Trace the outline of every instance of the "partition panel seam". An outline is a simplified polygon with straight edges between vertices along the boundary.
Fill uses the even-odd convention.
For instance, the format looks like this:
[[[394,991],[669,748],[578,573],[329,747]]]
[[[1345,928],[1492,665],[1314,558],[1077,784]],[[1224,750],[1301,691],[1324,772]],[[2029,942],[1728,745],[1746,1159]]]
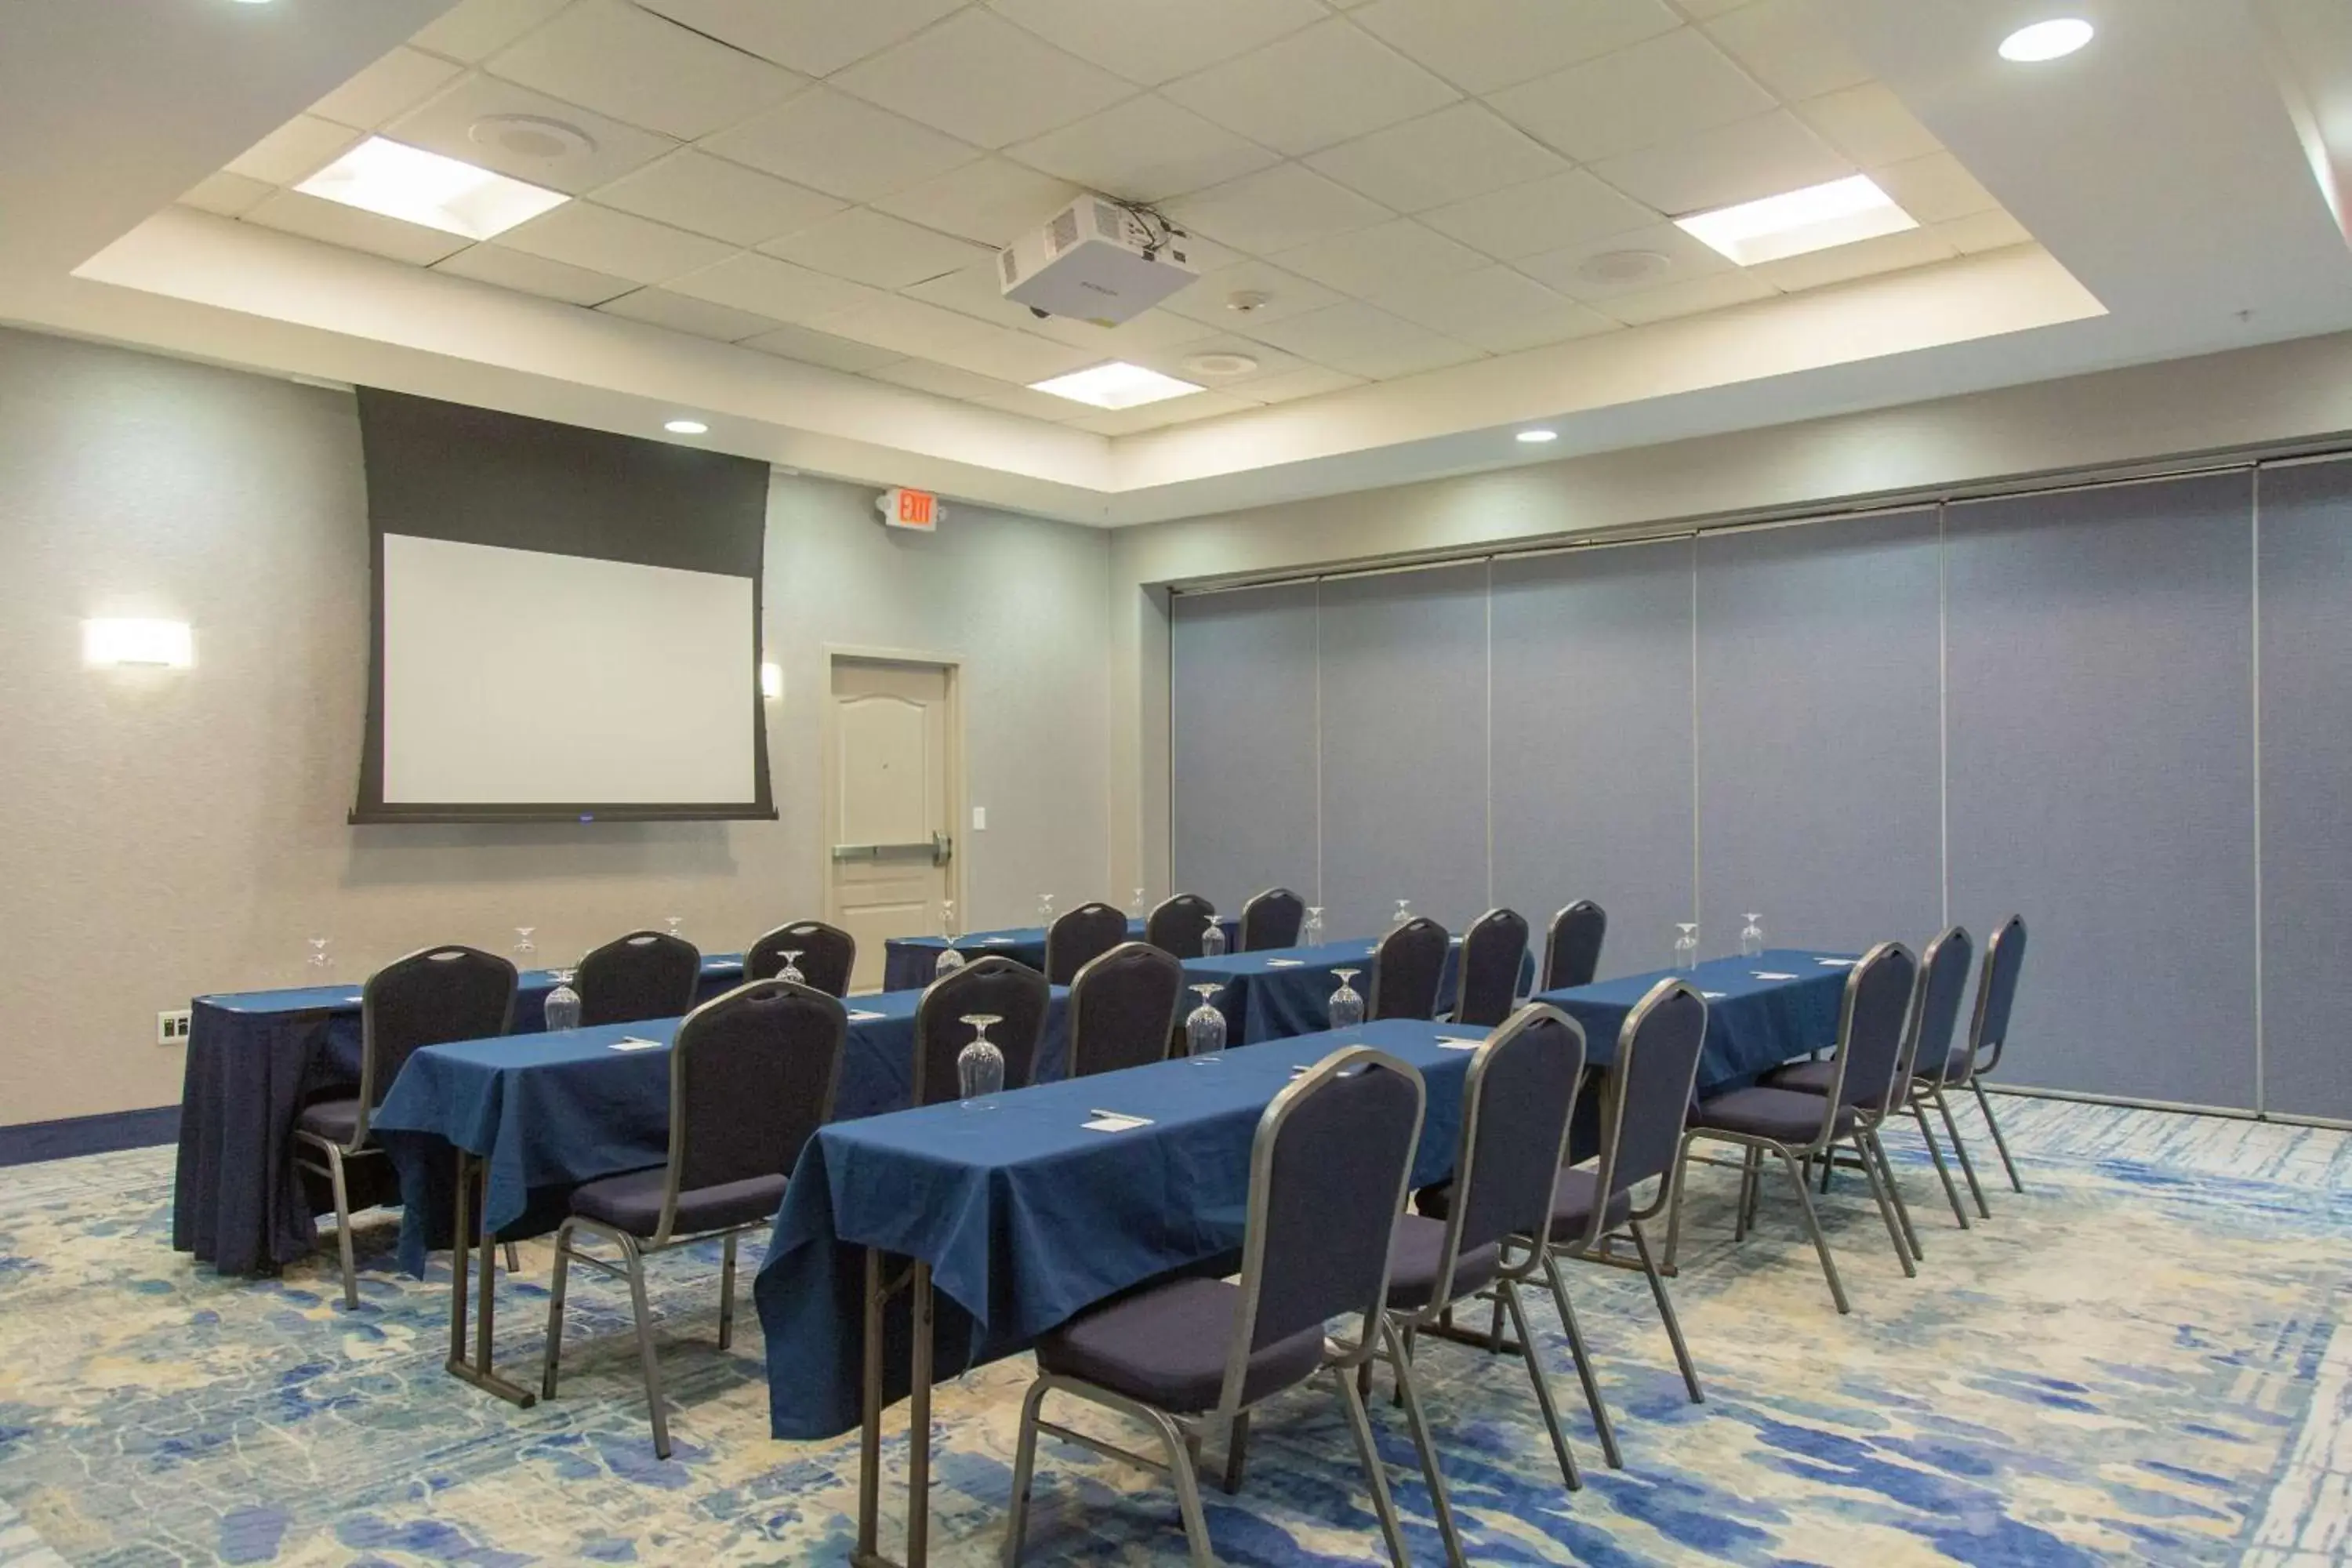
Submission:
[[[2252,901],[2254,1110],[2258,1116],[2267,1114],[2266,1051],[2264,1005],[2264,930],[2263,774],[2261,487],[2262,468],[2254,467],[2251,478],[2250,536],[2251,626],[2250,647],[2252,764]]]
[[[1939,845],[1939,868],[1941,890],[1941,923],[1948,930],[1952,921],[1950,897],[1951,868],[1949,819],[1948,606],[1946,526],[1947,507],[1940,502],[1937,509],[1937,558],[1938,576],[1938,645],[1937,648]]]
[[[1322,700],[1321,614],[1322,578],[1314,583],[1314,626],[1315,707],[1314,711],[1316,904],[1320,907],[1328,904],[1324,884],[1323,718]]]
[[[1690,652],[1691,807],[1692,816],[1690,911],[1696,923],[1700,918],[1702,875],[1701,871],[1700,719],[1699,535],[1693,534],[1690,543]]]
[[[1493,557],[1486,558],[1484,599],[1486,645],[1485,685],[1485,752],[1486,908],[1496,908],[1495,858],[1494,742],[1494,642]]]

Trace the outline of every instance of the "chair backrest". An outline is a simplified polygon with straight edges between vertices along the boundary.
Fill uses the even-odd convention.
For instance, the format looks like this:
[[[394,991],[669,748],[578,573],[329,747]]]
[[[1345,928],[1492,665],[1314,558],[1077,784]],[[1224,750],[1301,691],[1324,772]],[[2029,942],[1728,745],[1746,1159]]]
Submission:
[[[1403,925],[1391,928],[1377,945],[1368,1007],[1368,1019],[1432,1019],[1434,1015],[1450,940],[1444,928],[1426,917],[1415,917]]]
[[[1475,1054],[1465,1075],[1459,1140],[1439,1274],[1427,1310],[1433,1314],[1452,1300],[1454,1271],[1460,1256],[1515,1236],[1542,1238],[1549,1230],[1558,1179],[1586,1058],[1586,1039],[1580,1024],[1548,1005],[1531,1004],[1516,1011]]]
[[[1832,1090],[1824,1099],[1823,1142],[1840,1106],[1881,1106],[1888,1101],[1908,1038],[1918,965],[1909,950],[1899,942],[1884,942],[1869,950],[1849,973],[1843,997]]]
[[[1679,1153],[1706,1037],[1708,1006],[1700,993],[1682,980],[1661,979],[1625,1018],[1602,1084],[1596,1164],[1596,1189],[1606,1198],[1631,1192],[1652,1178],[1664,1178],[1651,1199],[1634,1217],[1644,1218],[1665,1206],[1681,1167]],[[1607,1201],[1596,1205],[1583,1248],[1596,1247],[1608,1227]]]
[[[1046,932],[1044,972],[1051,984],[1070,985],[1079,971],[1097,958],[1118,946],[1127,938],[1128,917],[1121,911],[1101,902],[1089,902],[1066,911],[1056,918]]]
[[[1465,933],[1459,965],[1459,982],[1453,1020],[1467,1026],[1495,1026],[1509,1017],[1517,1002],[1519,979],[1528,943],[1529,928],[1525,918],[1507,909],[1495,909],[1480,916]]]
[[[1549,924],[1538,991],[1549,991],[1589,984],[1594,981],[1607,925],[1607,916],[1601,907],[1589,900],[1577,900],[1556,912]]]
[[[693,1007],[701,973],[701,955],[693,943],[669,933],[641,930],[607,942],[582,958],[572,984],[581,998],[581,1026],[591,1026],[681,1016]]]
[[[1305,913],[1304,899],[1286,888],[1277,887],[1263,889],[1246,900],[1240,917],[1239,947],[1244,952],[1297,946]]]
[[[1220,1410],[1227,1414],[1273,1390],[1249,1386],[1248,1360],[1254,1352],[1343,1315],[1361,1314],[1355,1360],[1368,1357],[1376,1344],[1377,1314],[1384,1309],[1394,1227],[1404,1205],[1423,1117],[1425,1089],[1418,1071],[1392,1056],[1359,1045],[1336,1050],[1277,1093],[1262,1114],[1254,1138],[1238,1319],[1227,1362]]]
[[[784,967],[784,952],[799,952],[795,965],[808,986],[838,998],[847,994],[856,963],[856,943],[853,934],[822,921],[799,921],[774,929],[759,938],[744,954],[745,980],[762,980],[776,977]]]
[[[1069,1077],[1088,1076],[1161,1060],[1168,1057],[1183,990],[1184,973],[1181,963],[1163,951],[1142,942],[1127,942],[1088,962],[1072,981],[1067,1004]]]
[[[1971,1047],[1967,1078],[1995,1069],[2000,1059],[2010,1027],[2011,1009],[2026,949],[2026,928],[2021,917],[2014,914],[1996,929],[1987,947],[1969,1039]]]
[[[652,1245],[665,1243],[672,1231],[680,1194],[759,1178],[790,1174],[806,1142],[831,1118],[846,1036],[846,1012],[840,1000],[813,987],[772,979],[751,982],[695,1008],[680,1024],[671,1051],[668,1173],[660,1223]]]
[[[1152,910],[1147,920],[1144,940],[1181,959],[1202,957],[1202,939],[1208,922],[1215,917],[1214,906],[1197,894],[1182,893],[1171,896]]]
[[[365,1139],[367,1112],[380,1103],[411,1055],[426,1045],[504,1036],[511,1026],[517,984],[516,968],[503,957],[460,944],[421,949],[378,970],[363,984],[362,998],[362,1117],[354,1145]]]
[[[988,1039],[1001,1050],[1005,1061],[1004,1085],[1008,1089],[1028,1086],[1050,1004],[1051,984],[1042,973],[1000,954],[982,957],[928,985],[917,1005],[911,1103],[919,1106],[956,1100],[961,1091],[955,1059],[974,1035],[960,1019],[967,1016],[986,1014],[1003,1020],[989,1029]]]
[[[1949,1061],[1960,1007],[1967,992],[1973,959],[1973,940],[1964,927],[1954,925],[1935,937],[1922,956],[1918,1002],[1913,1016],[1913,1039],[1905,1053],[1905,1066],[1909,1075],[1930,1083],[1941,1083]]]

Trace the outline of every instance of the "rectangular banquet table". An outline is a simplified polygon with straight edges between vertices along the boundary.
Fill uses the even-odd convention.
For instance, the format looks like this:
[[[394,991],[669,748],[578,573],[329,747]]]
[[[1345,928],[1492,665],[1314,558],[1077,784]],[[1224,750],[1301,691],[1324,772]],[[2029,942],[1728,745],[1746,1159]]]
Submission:
[[[1328,999],[1338,986],[1337,971],[1345,968],[1358,972],[1351,984],[1370,1006],[1375,943],[1362,939],[1316,945],[1184,960],[1187,985],[1214,982],[1222,987],[1213,1002],[1226,1017],[1231,1044],[1253,1044],[1324,1031],[1328,1027]],[[1451,1010],[1456,995],[1461,938],[1452,940],[1439,984],[1438,1011]],[[1532,956],[1522,961],[1520,983],[1522,989],[1534,982]],[[1189,1014],[1196,1001],[1189,993],[1181,1010]]]
[[[174,1192],[172,1245],[227,1275],[271,1274],[316,1247],[313,1201],[290,1157],[293,1122],[300,1107],[338,1089],[349,1094],[358,1082],[360,1050],[360,981],[328,985],[200,996],[194,1000],[186,1057]],[[530,971],[520,976],[513,1028],[525,1033],[541,1028],[543,1001],[554,983],[549,971]],[[737,955],[706,956],[698,1002],[739,984],[742,963]]]
[[[936,978],[938,959],[949,944],[942,936],[888,938],[885,945],[884,990],[919,989]],[[1046,931],[1042,925],[971,932],[957,937],[955,946],[968,959],[992,955],[1007,956],[1029,968],[1044,970]],[[1238,919],[1220,916],[1218,922],[1230,947],[1238,942]],[[1129,940],[1142,940],[1146,925],[1142,920],[1130,918],[1128,926]]]
[[[1539,994],[1531,1000],[1550,1004],[1578,1020],[1587,1034],[1589,1064],[1603,1068],[1612,1061],[1619,1031],[1633,1007],[1663,979],[1683,978],[1700,990],[1709,1006],[1696,1091],[1703,1097],[1746,1086],[1768,1070],[1835,1045],[1844,985],[1855,956],[1799,950],[1769,950],[1756,957],[1728,957],[1703,962],[1688,972],[1661,971]]]

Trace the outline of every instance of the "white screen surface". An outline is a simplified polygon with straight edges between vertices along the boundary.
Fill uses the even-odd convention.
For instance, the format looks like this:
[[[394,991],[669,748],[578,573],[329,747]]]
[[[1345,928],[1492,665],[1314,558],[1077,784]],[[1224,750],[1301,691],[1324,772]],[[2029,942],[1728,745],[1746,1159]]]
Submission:
[[[384,533],[382,539],[383,798],[386,805],[718,805],[759,798],[754,730],[758,713],[753,582],[751,578]]]

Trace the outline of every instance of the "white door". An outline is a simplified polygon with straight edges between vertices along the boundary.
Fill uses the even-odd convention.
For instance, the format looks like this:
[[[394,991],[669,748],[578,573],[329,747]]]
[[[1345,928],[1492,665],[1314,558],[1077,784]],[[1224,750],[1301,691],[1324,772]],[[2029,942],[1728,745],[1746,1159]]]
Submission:
[[[941,900],[954,896],[953,819],[957,770],[953,670],[949,667],[836,657],[832,667],[831,754],[827,775],[829,918],[854,935],[858,947],[853,988],[868,991],[881,984],[887,939],[937,931]]]

